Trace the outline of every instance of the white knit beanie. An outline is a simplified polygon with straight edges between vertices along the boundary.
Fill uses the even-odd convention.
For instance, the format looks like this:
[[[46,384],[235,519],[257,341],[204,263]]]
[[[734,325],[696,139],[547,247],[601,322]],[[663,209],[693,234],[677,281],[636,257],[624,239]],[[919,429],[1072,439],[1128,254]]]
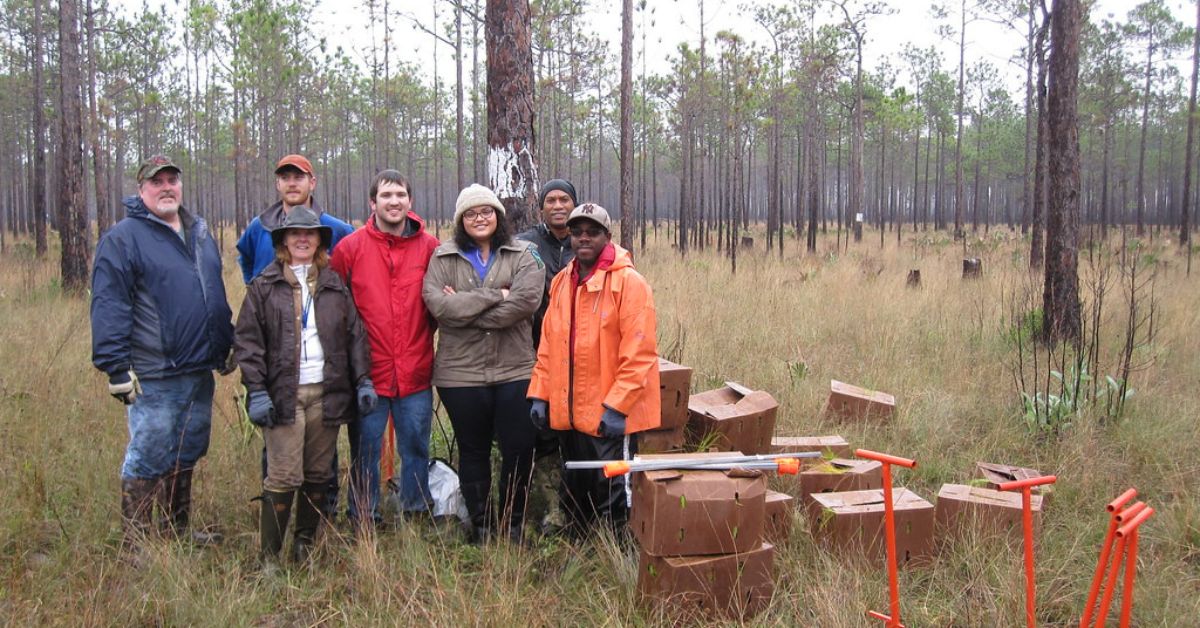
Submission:
[[[493,191],[479,184],[472,184],[462,190],[457,198],[453,220],[455,225],[460,224],[463,214],[470,209],[481,206],[491,206],[503,216],[505,212],[505,208]]]

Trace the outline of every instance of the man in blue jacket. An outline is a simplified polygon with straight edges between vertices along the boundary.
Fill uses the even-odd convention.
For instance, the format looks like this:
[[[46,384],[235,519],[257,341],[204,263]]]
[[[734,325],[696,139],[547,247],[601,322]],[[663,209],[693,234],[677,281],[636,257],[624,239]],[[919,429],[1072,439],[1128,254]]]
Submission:
[[[275,250],[269,233],[280,225],[293,207],[304,205],[309,207],[318,215],[320,223],[332,229],[331,253],[341,239],[354,231],[351,225],[323,211],[312,195],[318,183],[311,162],[302,155],[290,154],[278,160],[275,171],[276,184],[279,200],[265,209],[251,221],[239,239],[236,246],[244,281],[247,285],[269,264],[275,259]]]
[[[123,463],[121,507],[126,546],[132,548],[151,530],[154,503],[159,505],[161,531],[182,534],[188,527],[193,469],[208,450],[214,387],[213,369],[224,371],[233,340],[232,314],[226,298],[220,254],[204,220],[182,206],[181,170],[167,156],[157,155],[142,163],[137,173],[138,194],[125,198],[126,216],[100,239],[95,256],[92,283],[91,317],[94,365],[109,376],[109,393],[126,405],[130,438]],[[195,533],[193,539],[202,543],[220,541],[217,535]]]

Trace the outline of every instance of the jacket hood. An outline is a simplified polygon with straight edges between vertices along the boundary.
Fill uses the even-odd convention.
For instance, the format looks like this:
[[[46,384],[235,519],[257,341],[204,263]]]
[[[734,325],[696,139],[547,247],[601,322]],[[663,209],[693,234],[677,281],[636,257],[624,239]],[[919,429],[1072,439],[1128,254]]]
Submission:
[[[391,238],[410,238],[419,235],[425,231],[425,223],[422,218],[414,212],[410,210],[406,217],[406,231],[409,231],[408,235],[398,236],[385,232],[378,228],[376,221],[376,217],[373,213],[368,218],[366,222],[366,228],[369,234],[373,237],[384,240]]]
[[[261,223],[268,231],[274,230],[282,224],[285,217],[282,201],[277,201],[265,209],[258,216]],[[318,219],[324,213],[315,198],[310,198],[310,210],[317,215]]]
[[[123,198],[123,204],[127,217],[133,218],[146,219],[166,225],[167,223],[157,216],[152,213],[138,195],[131,195]],[[178,211],[180,216],[181,222],[186,228],[191,228],[195,223],[195,219],[186,208],[181,205]]]

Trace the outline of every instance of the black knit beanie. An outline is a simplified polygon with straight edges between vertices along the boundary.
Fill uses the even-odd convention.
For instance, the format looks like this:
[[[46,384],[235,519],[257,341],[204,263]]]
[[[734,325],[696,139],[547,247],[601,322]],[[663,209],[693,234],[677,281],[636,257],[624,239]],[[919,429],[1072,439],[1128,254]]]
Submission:
[[[578,204],[576,191],[573,185],[568,181],[561,179],[551,179],[543,185],[539,194],[539,202],[538,211],[543,210],[546,195],[551,191],[557,190],[564,192],[570,196],[573,206]]]

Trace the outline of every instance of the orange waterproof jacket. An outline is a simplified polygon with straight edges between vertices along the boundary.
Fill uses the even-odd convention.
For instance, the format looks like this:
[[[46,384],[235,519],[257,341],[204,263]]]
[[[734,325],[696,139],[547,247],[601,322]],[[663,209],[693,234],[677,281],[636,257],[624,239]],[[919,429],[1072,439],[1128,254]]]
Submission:
[[[574,430],[597,436],[601,414],[606,406],[626,415],[626,434],[661,427],[661,409],[654,301],[649,284],[633,267],[631,253],[615,245],[616,259],[608,269],[597,268],[584,284],[575,289],[572,274],[577,262],[573,261],[553,279],[537,358],[527,397],[549,401],[550,426],[557,430]],[[574,355],[571,351],[572,321],[574,325]]]

